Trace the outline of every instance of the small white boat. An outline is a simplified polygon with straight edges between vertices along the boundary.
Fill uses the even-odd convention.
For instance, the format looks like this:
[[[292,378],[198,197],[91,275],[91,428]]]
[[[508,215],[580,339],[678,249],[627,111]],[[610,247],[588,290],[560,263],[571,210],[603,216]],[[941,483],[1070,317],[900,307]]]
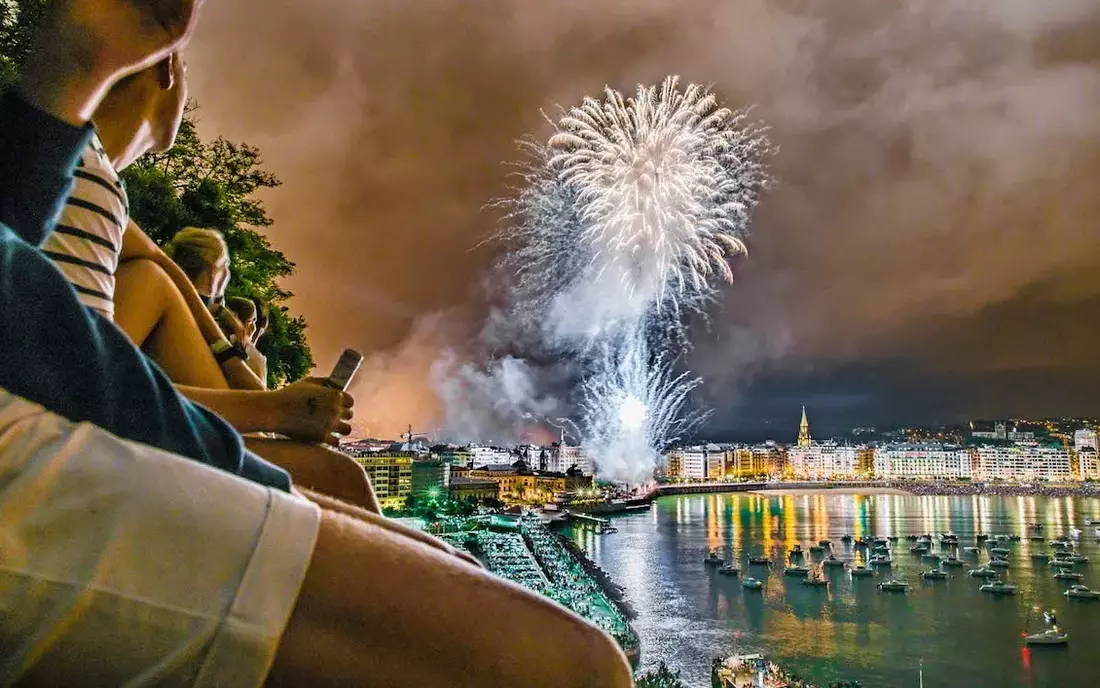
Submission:
[[[1006,556],[1012,552],[1006,548],[1002,548],[994,547],[989,550],[991,555],[996,556]]]
[[[1100,599],[1100,591],[1095,591],[1082,584],[1073,584],[1063,593],[1067,598],[1082,599],[1086,599],[1091,600]]]
[[[963,567],[963,562],[959,559],[953,555],[950,555],[941,562],[941,566],[952,567]]]
[[[1010,563],[1008,560],[999,558],[993,558],[986,564],[990,567],[1006,568],[1010,568]]]
[[[1058,580],[1062,580],[1079,581],[1083,580],[1083,574],[1076,572],[1065,570],[1060,570],[1055,573],[1053,577]]]
[[[963,552],[970,555],[977,555],[980,553],[980,549],[977,547],[964,547]]]
[[[757,579],[751,577],[743,579],[742,584],[744,588],[754,590],[759,590],[763,588],[763,583]]]
[[[921,572],[920,577],[926,580],[946,580],[948,576],[947,572],[941,569],[932,569]]]
[[[720,575],[731,576],[738,576],[740,572],[740,569],[730,564],[724,564],[718,568],[718,572]]]
[[[875,575],[873,570],[862,565],[858,565],[851,569],[851,574],[854,578],[857,577],[870,577]]]
[[[1081,530],[1074,527],[1069,528],[1069,537],[1075,540],[1079,538],[1081,534]]]
[[[1017,586],[1006,583],[1000,580],[995,580],[979,587],[980,592],[985,592],[997,595],[1014,595],[1017,589]]]
[[[968,571],[968,575],[972,577],[985,578],[994,578],[998,576],[998,572],[994,569],[985,566]]]
[[[721,565],[723,561],[720,555],[716,552],[708,552],[708,554],[703,561],[704,564],[709,565]]]
[[[887,556],[878,555],[871,558],[869,562],[871,566],[892,567],[892,560]]]
[[[1069,635],[1055,627],[1041,632],[1025,636],[1025,641],[1027,645],[1065,645],[1068,643]]]
[[[1078,554],[1070,554],[1064,558],[1067,560],[1076,563],[1087,563],[1090,561],[1088,557],[1084,555]]]
[[[904,593],[908,591],[908,583],[894,579],[878,584],[880,591],[887,592],[899,592]]]

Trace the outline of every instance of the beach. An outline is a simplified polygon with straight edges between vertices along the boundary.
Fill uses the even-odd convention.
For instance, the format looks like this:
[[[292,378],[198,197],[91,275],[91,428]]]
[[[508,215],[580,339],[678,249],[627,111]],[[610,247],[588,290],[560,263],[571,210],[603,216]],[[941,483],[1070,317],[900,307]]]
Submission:
[[[834,487],[825,486],[810,488],[787,488],[755,490],[749,493],[764,496],[802,496],[822,494],[847,495],[851,494],[868,495],[910,495],[906,491],[890,487],[863,487],[838,485]]]

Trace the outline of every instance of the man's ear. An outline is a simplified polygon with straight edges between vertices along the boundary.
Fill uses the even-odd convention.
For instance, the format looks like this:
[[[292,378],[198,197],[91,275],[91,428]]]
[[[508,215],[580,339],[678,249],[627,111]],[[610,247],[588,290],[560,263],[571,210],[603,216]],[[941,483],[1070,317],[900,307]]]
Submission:
[[[174,84],[174,63],[178,58],[175,53],[171,53],[164,59],[159,62],[155,65],[156,74],[159,86],[164,90],[171,90]]]

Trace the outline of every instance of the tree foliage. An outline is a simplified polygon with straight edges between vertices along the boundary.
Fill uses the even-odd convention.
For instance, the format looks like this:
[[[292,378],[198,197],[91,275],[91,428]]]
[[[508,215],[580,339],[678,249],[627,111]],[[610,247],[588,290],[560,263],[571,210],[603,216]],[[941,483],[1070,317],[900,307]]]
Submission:
[[[254,147],[220,138],[205,142],[196,130],[196,107],[190,103],[174,147],[166,152],[144,156],[120,174],[127,186],[133,219],[160,245],[185,226],[209,227],[223,232],[230,250],[233,278],[228,291],[230,295],[259,298],[271,303],[270,325],[258,346],[268,359],[269,384],[273,386],[303,378],[315,364],[305,336],[306,324],[302,317],[292,315],[284,304],[292,294],[280,286],[279,280],[292,274],[295,266],[283,253],[273,248],[260,230],[273,224],[256,193],[281,184],[274,174],[264,169],[260,151]],[[33,35],[45,12],[46,0],[0,0],[0,89],[7,89],[18,79],[19,68],[27,56]]]

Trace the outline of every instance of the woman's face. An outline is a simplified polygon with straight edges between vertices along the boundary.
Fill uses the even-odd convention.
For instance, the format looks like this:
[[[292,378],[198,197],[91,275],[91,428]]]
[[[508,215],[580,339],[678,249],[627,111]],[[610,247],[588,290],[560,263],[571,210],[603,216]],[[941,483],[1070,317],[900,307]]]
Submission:
[[[222,257],[207,271],[199,275],[195,282],[195,286],[200,295],[208,297],[208,307],[220,306],[224,301],[225,292],[231,278],[228,258]]]

